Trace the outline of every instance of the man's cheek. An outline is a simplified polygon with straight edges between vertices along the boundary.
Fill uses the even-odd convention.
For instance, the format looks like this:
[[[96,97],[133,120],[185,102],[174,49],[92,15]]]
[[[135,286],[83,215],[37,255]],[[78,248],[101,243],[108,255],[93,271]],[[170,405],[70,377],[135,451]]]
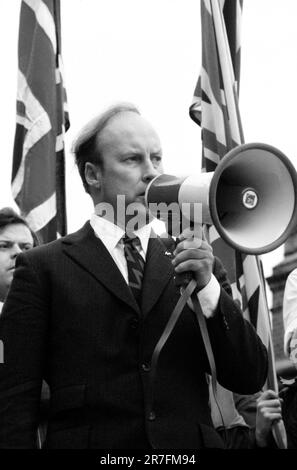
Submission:
[[[8,281],[10,284],[13,278],[14,272],[15,271],[11,270],[7,272],[5,278],[7,283]]]

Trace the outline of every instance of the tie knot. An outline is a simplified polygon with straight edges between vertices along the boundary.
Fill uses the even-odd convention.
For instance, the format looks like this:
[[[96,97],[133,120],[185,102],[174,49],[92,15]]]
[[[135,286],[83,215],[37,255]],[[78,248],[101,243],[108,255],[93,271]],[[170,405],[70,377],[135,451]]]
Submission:
[[[139,248],[141,245],[139,237],[138,237],[133,233],[128,233],[130,234],[125,233],[125,234],[123,237],[124,246],[125,245],[131,246],[135,248],[138,246]]]

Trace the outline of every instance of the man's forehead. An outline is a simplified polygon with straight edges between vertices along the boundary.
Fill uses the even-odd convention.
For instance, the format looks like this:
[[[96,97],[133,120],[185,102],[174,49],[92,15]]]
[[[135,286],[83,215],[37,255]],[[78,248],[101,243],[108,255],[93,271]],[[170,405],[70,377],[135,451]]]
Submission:
[[[28,227],[24,224],[10,224],[0,229],[0,240],[18,241],[22,241],[33,243],[33,238],[31,233]]]
[[[122,139],[126,138],[131,139],[135,139],[139,137],[147,136],[159,140],[158,136],[156,132],[151,125],[147,120],[137,113],[132,111],[124,111],[119,113],[111,118],[106,126],[103,130],[101,136],[99,136],[100,140],[105,140],[118,137]]]
[[[144,121],[144,118],[138,113],[134,111],[128,110],[124,110],[119,112],[113,116],[111,116],[107,123],[105,127],[106,129],[110,127],[112,128],[123,127],[129,127],[131,122],[140,122]]]

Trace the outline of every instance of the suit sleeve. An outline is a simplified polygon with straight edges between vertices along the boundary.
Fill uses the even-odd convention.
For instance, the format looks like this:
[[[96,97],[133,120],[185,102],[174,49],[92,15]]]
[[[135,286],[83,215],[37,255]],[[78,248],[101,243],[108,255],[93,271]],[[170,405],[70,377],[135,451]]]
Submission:
[[[238,394],[252,394],[257,392],[261,389],[265,382],[267,375],[268,362],[266,349],[254,328],[250,323],[243,318],[242,312],[237,302],[232,299],[230,285],[227,279],[226,273],[220,261],[216,258],[214,268],[214,273],[221,285],[221,291],[218,308],[216,314],[212,317],[206,320],[210,339],[216,364],[217,376],[218,382],[224,387]]]
[[[0,318],[0,338],[3,343],[4,353],[4,360],[0,367],[0,448],[35,448],[40,401],[40,396],[44,365],[47,336],[47,323],[48,319],[45,287],[29,262],[26,254],[21,254],[17,259],[16,268],[13,281]]]

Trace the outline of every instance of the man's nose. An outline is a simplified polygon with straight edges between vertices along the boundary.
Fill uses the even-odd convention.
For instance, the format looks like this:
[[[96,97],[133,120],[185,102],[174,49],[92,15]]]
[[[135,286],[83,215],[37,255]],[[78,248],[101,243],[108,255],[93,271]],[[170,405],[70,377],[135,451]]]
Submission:
[[[22,252],[22,251],[18,244],[16,243],[12,246],[11,251],[11,257],[14,258],[20,253]]]
[[[160,173],[154,166],[151,160],[150,160],[146,162],[143,173],[142,178],[143,181],[147,183],[148,183]]]

